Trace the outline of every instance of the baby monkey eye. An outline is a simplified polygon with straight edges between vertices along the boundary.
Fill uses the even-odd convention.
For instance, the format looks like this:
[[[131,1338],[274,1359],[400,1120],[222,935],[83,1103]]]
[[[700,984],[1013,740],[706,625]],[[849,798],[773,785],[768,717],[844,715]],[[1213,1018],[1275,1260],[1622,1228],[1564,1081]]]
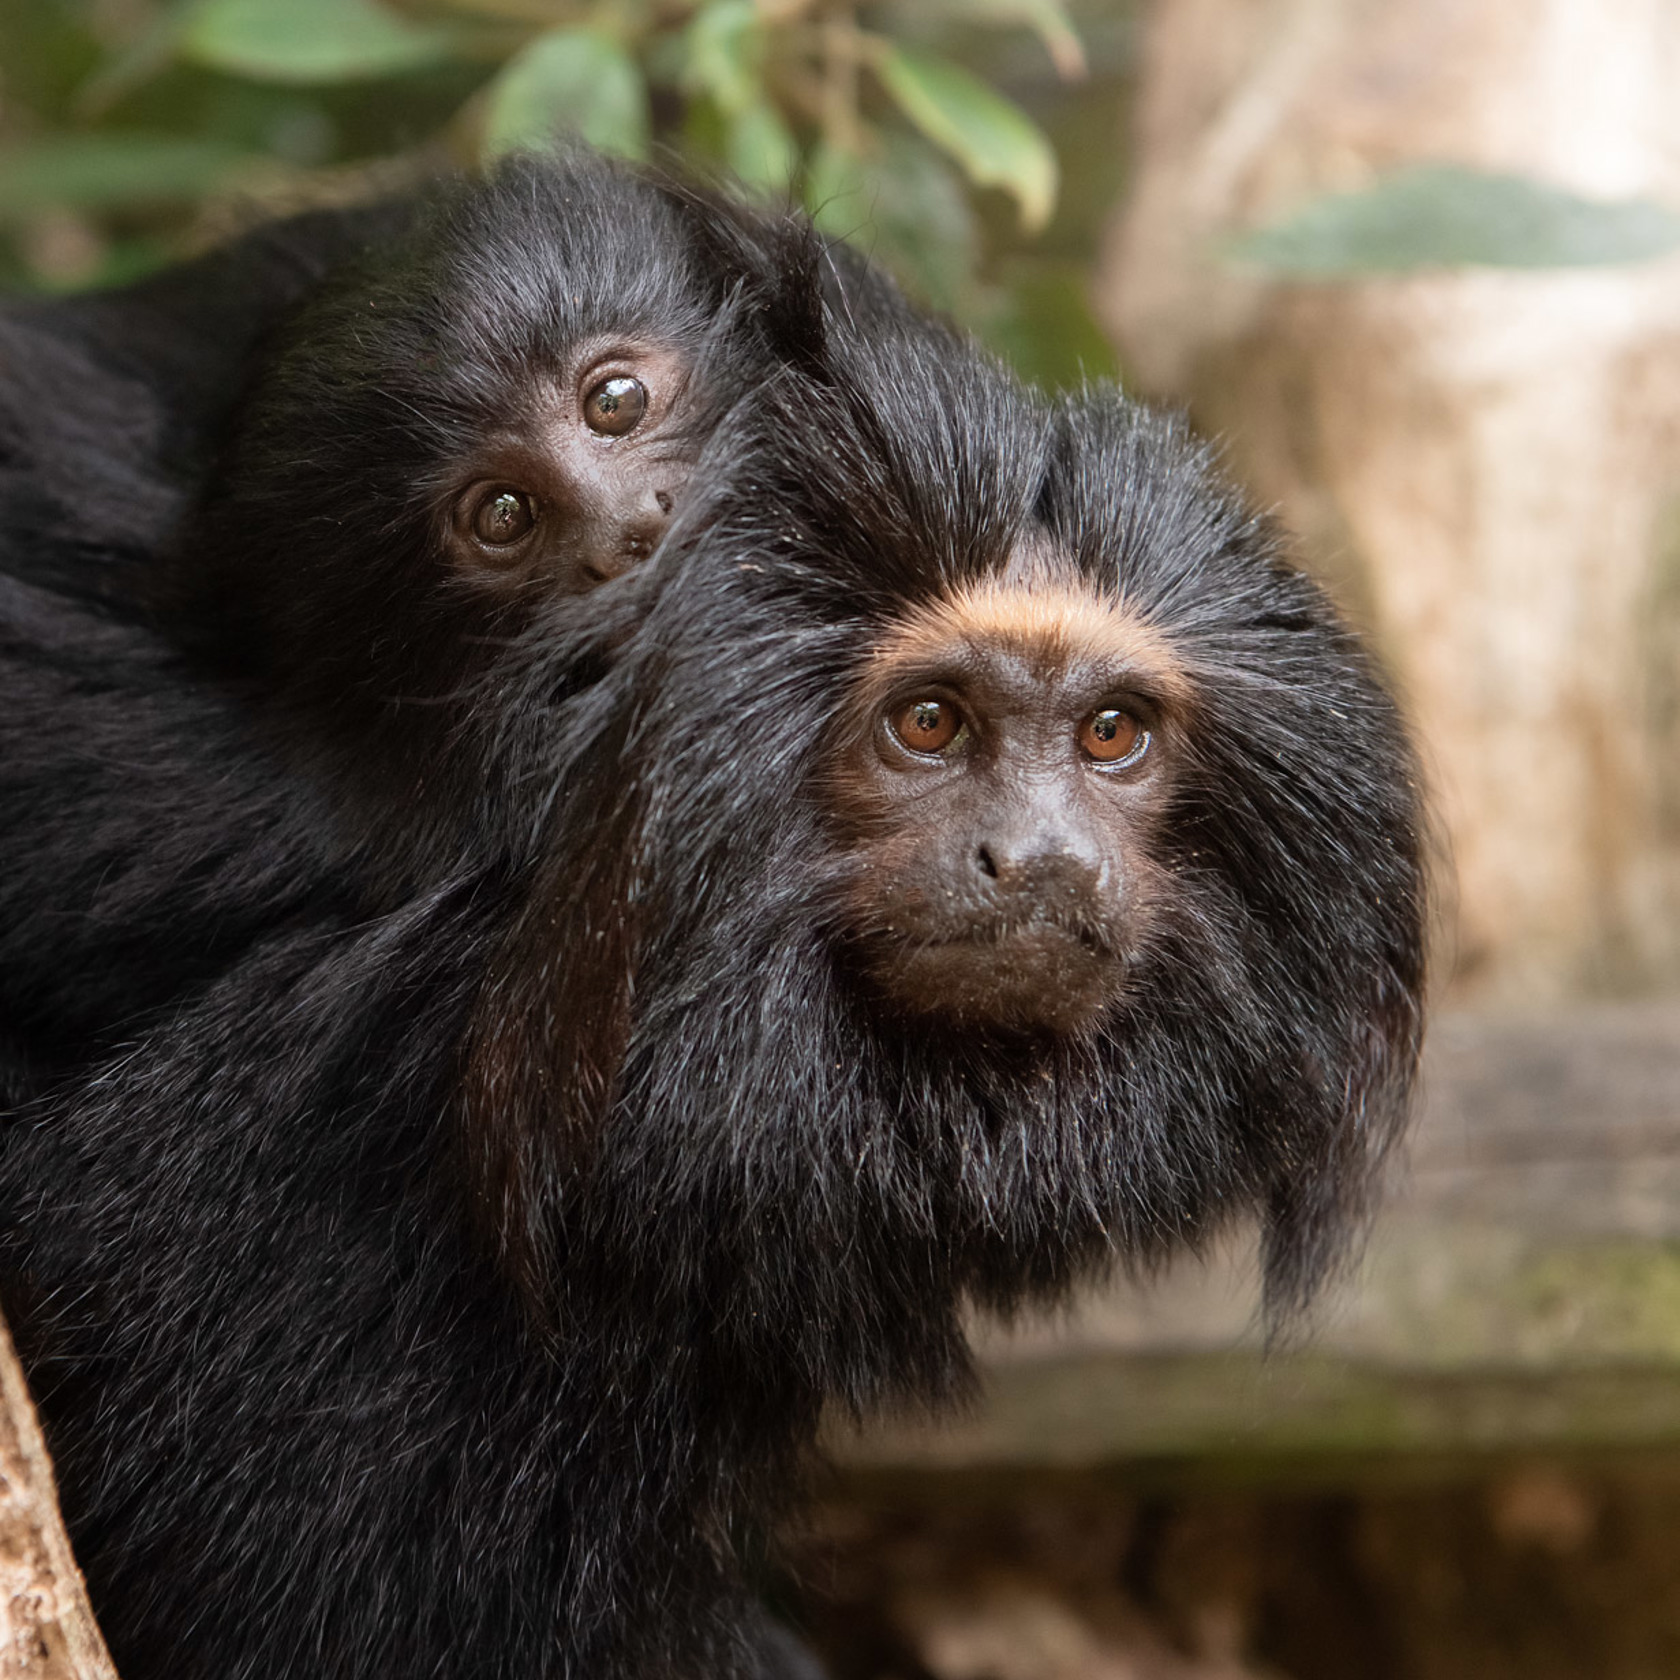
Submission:
[[[1149,734],[1137,719],[1119,708],[1103,708],[1086,719],[1079,729],[1079,744],[1084,753],[1095,762],[1111,765],[1133,762],[1142,757],[1149,744]]]
[[[584,421],[596,433],[609,436],[620,436],[632,431],[645,415],[648,404],[648,393],[640,381],[630,376],[614,376],[599,382],[587,393],[584,404]]]
[[[534,528],[538,520],[534,499],[522,491],[507,487],[499,487],[483,495],[474,510],[471,523],[473,535],[487,546],[502,547],[520,543]]]
[[[893,712],[889,718],[889,727],[897,740],[912,751],[922,754],[938,754],[953,742],[961,730],[961,719],[957,709],[948,702],[928,698],[915,700]]]

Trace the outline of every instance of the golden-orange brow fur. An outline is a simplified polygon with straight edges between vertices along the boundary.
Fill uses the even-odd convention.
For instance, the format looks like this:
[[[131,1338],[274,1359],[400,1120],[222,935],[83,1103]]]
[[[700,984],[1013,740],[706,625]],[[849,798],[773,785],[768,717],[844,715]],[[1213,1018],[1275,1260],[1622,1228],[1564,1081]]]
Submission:
[[[1167,637],[1132,607],[1085,580],[1034,555],[918,606],[891,628],[872,654],[876,674],[937,660],[962,645],[1002,646],[1045,668],[1065,670],[1076,665],[1107,666],[1168,703],[1189,698],[1189,680]]]

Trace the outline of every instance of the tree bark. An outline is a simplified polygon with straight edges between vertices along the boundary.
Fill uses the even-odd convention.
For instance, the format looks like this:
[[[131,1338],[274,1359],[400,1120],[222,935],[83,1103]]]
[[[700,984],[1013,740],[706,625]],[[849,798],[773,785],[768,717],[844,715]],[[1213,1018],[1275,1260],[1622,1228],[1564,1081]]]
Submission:
[[[1162,0],[1147,31],[1134,194],[1107,243],[1097,299],[1132,374],[1153,393],[1188,403],[1203,426],[1225,437],[1232,467],[1297,532],[1307,556],[1375,632],[1421,729],[1459,887],[1443,958],[1460,996],[1502,1000],[1633,989],[1680,978],[1680,263],[1534,274],[1482,271],[1318,285],[1282,283],[1221,258],[1218,242],[1322,192],[1357,187],[1394,166],[1441,161],[1532,175],[1591,196],[1680,198],[1680,8],[1660,0]]]
[[[0,1319],[0,1680],[116,1680],[116,1675],[90,1607],[59,1512],[51,1465],[6,1327]]]

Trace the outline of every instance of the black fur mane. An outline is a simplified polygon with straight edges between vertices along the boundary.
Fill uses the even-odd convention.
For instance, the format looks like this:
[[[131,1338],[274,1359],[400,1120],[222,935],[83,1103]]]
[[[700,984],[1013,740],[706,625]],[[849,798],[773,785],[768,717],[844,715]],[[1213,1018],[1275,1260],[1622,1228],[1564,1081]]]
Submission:
[[[1401,1123],[1418,1042],[1423,881],[1415,773],[1396,714],[1358,645],[1179,427],[1104,389],[1052,404],[844,268],[824,269],[806,235],[696,197],[629,198],[651,241],[689,252],[646,298],[628,273],[603,295],[672,320],[674,287],[722,372],[693,492],[653,561],[593,593],[478,622],[445,581],[400,567],[429,511],[425,472],[471,415],[576,324],[537,227],[564,228],[586,257],[600,233],[564,217],[568,191],[617,192],[581,162],[570,175],[523,165],[404,232],[406,292],[381,304],[379,266],[345,271],[280,333],[281,374],[239,434],[228,484],[163,592],[131,611],[52,587],[49,559],[9,530],[0,571],[0,1021],[0,1295],[17,1323],[61,1471],[66,1510],[121,1671],[140,1677],[754,1675],[743,1561],[795,1488],[823,1408],[956,1395],[970,1379],[959,1311],[1053,1299],[1118,1263],[1145,1265],[1251,1211],[1265,1222],[1268,1290],[1279,1313],[1301,1303],[1361,1214],[1370,1175]],[[1175,899],[1111,1021],[1088,1043],[960,1032],[892,1018],[855,974],[835,933],[844,869],[823,826],[821,769],[848,680],[895,614],[998,567],[1029,536],[1161,632],[1193,681],[1192,756],[1165,829]]]

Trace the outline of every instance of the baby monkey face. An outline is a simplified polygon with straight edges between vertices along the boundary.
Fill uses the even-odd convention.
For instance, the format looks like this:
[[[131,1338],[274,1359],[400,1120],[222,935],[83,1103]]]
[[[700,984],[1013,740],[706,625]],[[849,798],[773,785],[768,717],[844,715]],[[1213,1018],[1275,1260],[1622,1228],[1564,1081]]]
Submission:
[[[690,428],[692,358],[682,346],[639,340],[615,340],[582,344],[553,377],[542,380],[514,423],[487,436],[453,472],[441,541],[456,571],[488,585],[536,582],[554,594],[578,594],[618,576],[653,553],[691,472],[696,441]]]

